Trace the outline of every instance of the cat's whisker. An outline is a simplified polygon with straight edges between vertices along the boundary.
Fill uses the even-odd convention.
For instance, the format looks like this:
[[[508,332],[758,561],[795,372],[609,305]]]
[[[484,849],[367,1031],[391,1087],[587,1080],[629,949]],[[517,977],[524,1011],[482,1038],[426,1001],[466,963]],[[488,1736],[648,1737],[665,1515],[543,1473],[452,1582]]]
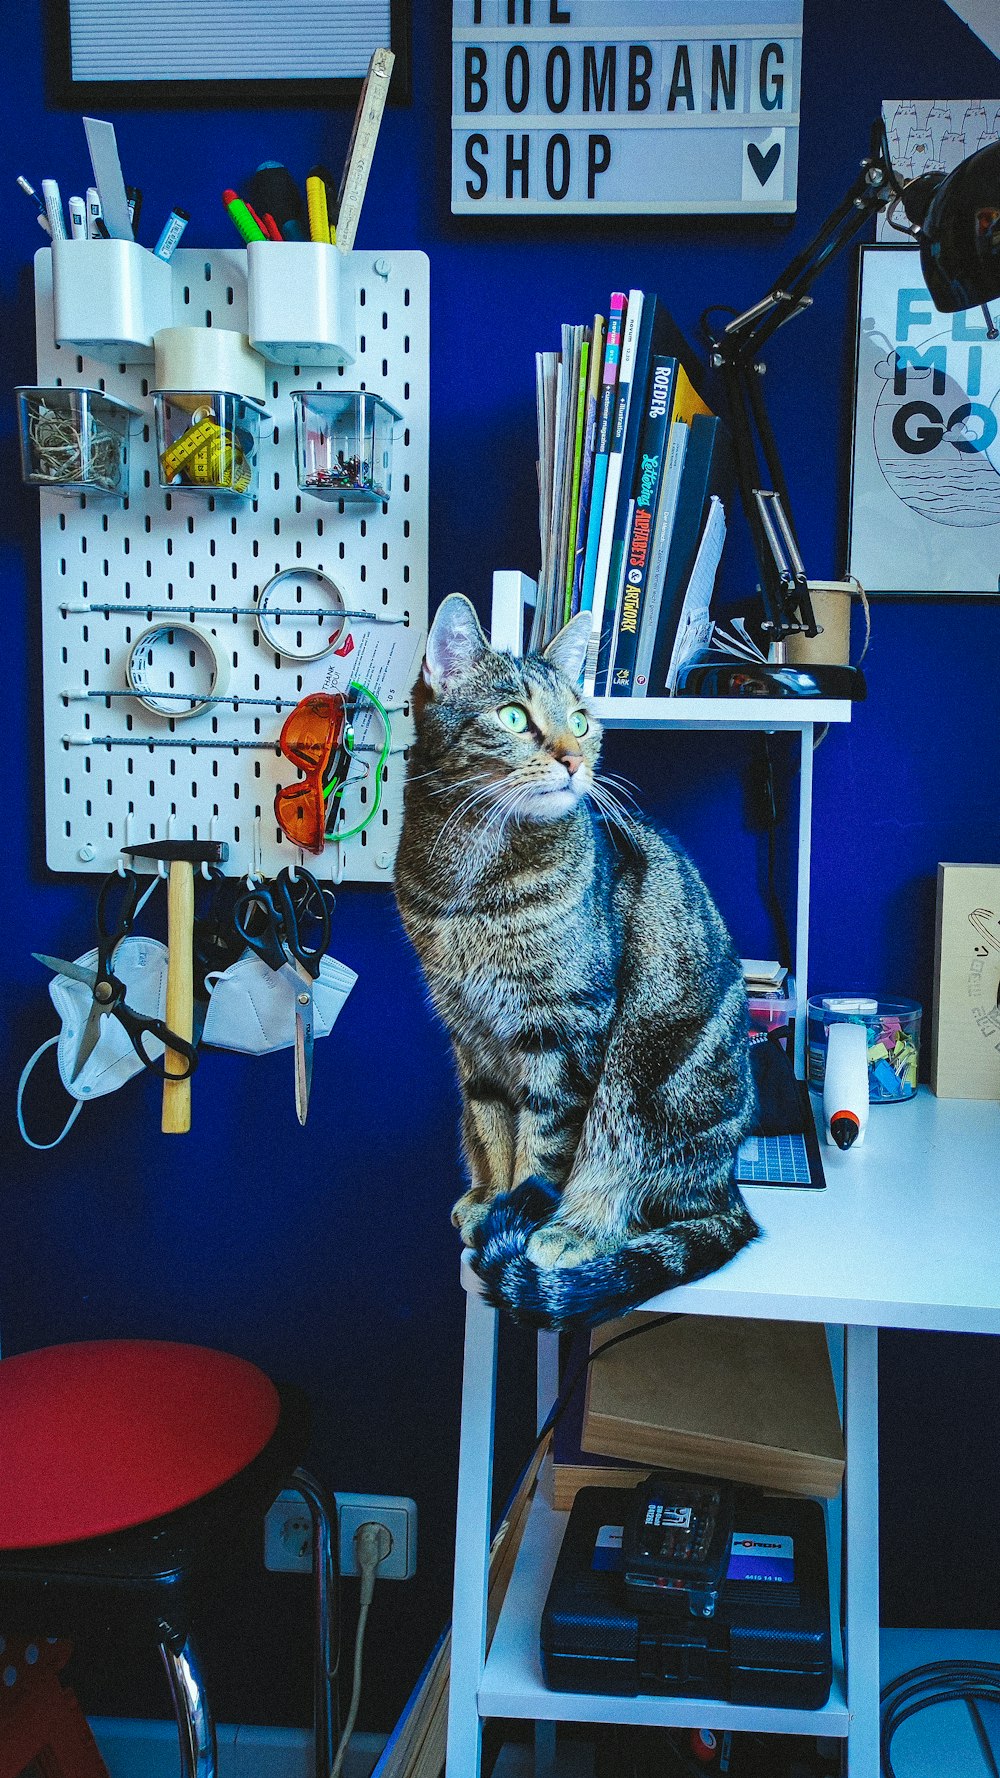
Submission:
[[[594,781],[606,786],[614,785],[617,792],[625,797],[629,803],[635,804],[637,809],[641,809],[638,787],[631,781],[619,774],[607,772],[594,773]]]
[[[478,802],[491,799],[491,794],[498,781],[489,774],[479,774],[487,780],[464,798],[450,814],[442,825],[430,850],[429,858],[432,858],[440,842],[453,824],[457,824]]]

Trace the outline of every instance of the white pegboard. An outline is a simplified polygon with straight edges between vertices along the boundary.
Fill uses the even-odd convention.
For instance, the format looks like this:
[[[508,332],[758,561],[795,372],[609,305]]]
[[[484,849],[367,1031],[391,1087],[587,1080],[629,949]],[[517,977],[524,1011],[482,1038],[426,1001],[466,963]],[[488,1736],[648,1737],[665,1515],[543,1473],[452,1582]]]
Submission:
[[[357,362],[343,369],[268,365],[267,420],[262,424],[259,495],[242,501],[158,487],[152,396],[153,366],[101,362],[54,343],[50,250],[35,256],[38,383],[102,389],[142,410],[131,431],[130,499],[123,503],[40,492],[41,526],[47,863],[56,872],[108,872],[126,844],[196,834],[229,842],[228,874],[256,870],[268,875],[303,856],[282,837],[272,813],[275,790],[296,776],[275,745],[284,717],[302,694],[323,689],[332,657],[293,663],[266,647],[250,615],[228,615],[232,607],[252,607],[257,590],[283,568],[319,568],[338,584],[348,608],[382,621],[350,620],[361,657],[366,635],[400,640],[415,674],[427,627],[429,267],[422,252],[352,253],[343,268],[356,287]],[[291,389],[360,387],[384,396],[403,416],[394,441],[391,498],[386,502],[356,507],[297,490]],[[136,700],[124,693],[130,646],[151,623],[168,624],[172,614],[209,632],[215,649],[229,658],[227,695],[272,702],[223,702],[189,718],[157,717]],[[393,751],[385,769],[382,808],[362,834],[303,862],[338,880],[390,881],[401,826],[404,752],[412,733],[404,690],[392,715]],[[172,262],[175,323],[247,330],[246,253],[235,249],[178,251]],[[359,767],[377,762],[381,723],[358,721],[359,754],[344,801],[344,828],[361,820],[374,789]],[[98,612],[100,605],[125,605],[126,611]]]

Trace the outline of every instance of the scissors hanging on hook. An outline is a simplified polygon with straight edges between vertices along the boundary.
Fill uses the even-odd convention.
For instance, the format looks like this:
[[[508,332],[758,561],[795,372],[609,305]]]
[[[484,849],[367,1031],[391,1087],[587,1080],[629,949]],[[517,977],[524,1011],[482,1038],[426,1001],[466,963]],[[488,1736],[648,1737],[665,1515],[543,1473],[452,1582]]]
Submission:
[[[313,990],[330,937],[333,893],[322,888],[310,872],[299,866],[294,877],[286,867],[270,884],[252,889],[238,899],[233,910],[233,925],[241,940],[274,971],[285,973],[294,986],[295,1022],[295,1106],[300,1126],[306,1123],[311,1085],[314,1041],[314,1013]]]
[[[134,1012],[125,1001],[125,986],[113,971],[114,954],[122,939],[130,933],[141,894],[139,877],[129,868],[120,873],[114,870],[101,886],[97,904],[98,961],[96,970],[46,954],[32,953],[34,958],[53,971],[89,987],[94,998],[74,1061],[71,1079],[75,1081],[97,1044],[103,1016],[112,1015],[120,1021],[143,1065],[163,1079],[166,1075],[164,1054],[152,1055],[145,1045],[148,1038],[156,1039],[186,1062],[184,1072],[171,1073],[171,1078],[187,1079],[199,1061],[196,1047],[170,1030],[163,1020]]]

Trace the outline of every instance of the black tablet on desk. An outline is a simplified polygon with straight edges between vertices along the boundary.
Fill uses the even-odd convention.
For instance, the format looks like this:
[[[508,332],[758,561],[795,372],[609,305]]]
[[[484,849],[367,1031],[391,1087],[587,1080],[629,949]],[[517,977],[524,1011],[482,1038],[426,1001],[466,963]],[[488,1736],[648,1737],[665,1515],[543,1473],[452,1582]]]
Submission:
[[[775,1035],[760,1033],[751,1033],[750,1052],[758,1098],[758,1123],[755,1132],[745,1139],[737,1152],[735,1177],[738,1184],[823,1189],[826,1183],[808,1086],[795,1078],[792,1062]]]

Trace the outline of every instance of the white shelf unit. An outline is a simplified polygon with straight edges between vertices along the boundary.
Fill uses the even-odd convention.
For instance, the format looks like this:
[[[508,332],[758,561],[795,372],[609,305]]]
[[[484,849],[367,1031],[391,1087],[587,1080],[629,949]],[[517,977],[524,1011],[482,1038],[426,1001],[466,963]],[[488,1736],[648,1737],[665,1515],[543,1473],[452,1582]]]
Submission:
[[[843,1405],[847,1464],[842,1514],[829,1504],[831,1580],[843,1555],[844,1592],[839,1614],[833,1585],[835,1680],[830,1702],[823,1711],[740,1710],[721,1702],[560,1694],[544,1689],[537,1657],[538,1619],[561,1517],[536,1503],[488,1658],[485,1651],[485,1608],[500,1315],[486,1303],[466,1255],[460,1276],[467,1293],[447,1778],[477,1778],[483,1718],[498,1713],[541,1720],[614,1721],[731,1726],[775,1732],[809,1732],[846,1738],[848,1778],[879,1778],[878,1384],[878,1327],[1000,1334],[1000,1277],[986,1257],[1000,1250],[999,1102],[939,1100],[923,1087],[907,1105],[874,1108],[863,1148],[846,1154],[824,1149],[827,1189],[818,1193],[747,1186],[746,1197],[764,1236],[717,1273],[649,1300],[645,1310],[827,1323],[844,1329]],[[555,1398],[558,1378],[556,1336],[538,1336],[539,1423]],[[881,1645],[889,1674],[929,1656],[903,1651],[888,1631]],[[964,1652],[976,1656],[978,1641],[970,1632]],[[837,1617],[843,1624],[843,1649],[837,1647]]]
[[[879,1778],[879,1677],[882,1658],[890,1674],[929,1656],[922,1641],[912,1656],[886,1631],[880,1652],[878,1550],[878,1330],[879,1326],[1000,1334],[1000,1276],[983,1258],[1000,1249],[1000,1192],[996,1190],[1000,1103],[937,1100],[923,1088],[909,1105],[874,1109],[864,1147],[850,1154],[825,1149],[826,1191],[744,1188],[763,1237],[717,1273],[649,1300],[646,1310],[827,1323],[843,1330],[842,1406],[846,1448],[844,1500],[827,1504],[835,1676],[828,1704],[818,1711],[739,1707],[720,1701],[562,1693],[544,1686],[538,1651],[540,1615],[565,1522],[538,1492],[488,1655],[486,1613],[500,1315],[485,1300],[466,1253],[461,1270],[466,1316],[446,1778],[480,1778],[483,1718],[498,1716],[536,1721],[536,1778],[555,1770],[555,1723],[611,1721],[669,1726],[719,1726],[752,1731],[825,1735],[846,1741],[848,1778]],[[799,1073],[803,1062],[803,1008],[807,990],[812,741],[816,724],[850,720],[850,705],[789,704],[674,699],[633,711],[628,700],[599,701],[612,726],[796,729],[801,735],[796,943]],[[524,575],[502,574],[495,581],[493,642],[520,651],[524,611],[534,589]],[[538,1336],[538,1424],[542,1423],[558,1391],[558,1337]],[[929,1774],[960,1768],[938,1763]]]

